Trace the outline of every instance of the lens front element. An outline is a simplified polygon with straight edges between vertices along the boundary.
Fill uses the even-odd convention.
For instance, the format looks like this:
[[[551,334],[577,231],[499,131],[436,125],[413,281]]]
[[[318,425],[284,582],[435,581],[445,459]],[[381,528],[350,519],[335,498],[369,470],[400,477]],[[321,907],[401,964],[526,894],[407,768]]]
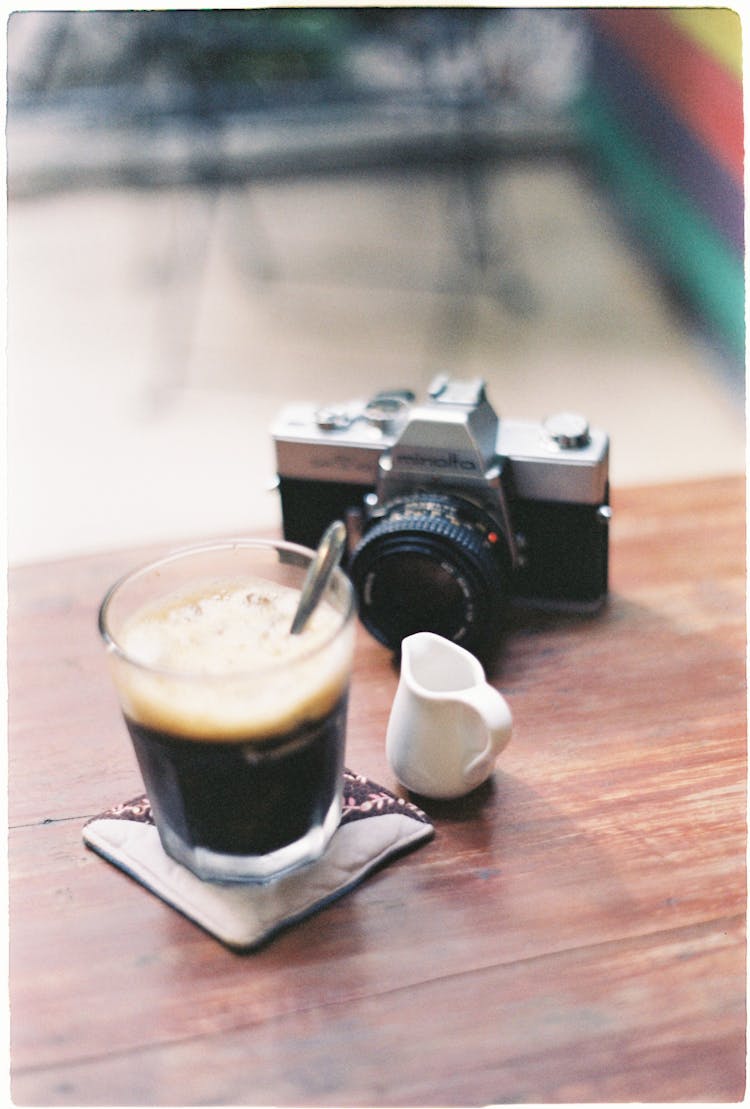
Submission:
[[[350,573],[359,597],[360,617],[370,632],[383,643],[397,650],[403,638],[419,631],[432,631],[479,654],[498,635],[498,623],[508,590],[510,560],[506,541],[489,515],[475,505],[454,497],[430,494],[417,494],[388,504],[382,517],[366,534],[353,555]]]

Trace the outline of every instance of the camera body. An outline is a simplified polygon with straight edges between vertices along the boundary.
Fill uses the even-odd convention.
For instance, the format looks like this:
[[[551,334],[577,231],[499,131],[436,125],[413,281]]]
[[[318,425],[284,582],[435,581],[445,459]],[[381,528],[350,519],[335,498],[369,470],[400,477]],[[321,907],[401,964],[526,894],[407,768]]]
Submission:
[[[608,572],[608,436],[575,413],[560,413],[542,422],[497,419],[481,380],[462,381],[440,376],[433,381],[422,404],[407,390],[382,393],[368,401],[330,407],[290,406],[281,413],[273,428],[285,538],[314,548],[331,520],[344,519],[349,533],[350,573],[358,590],[361,615],[374,634],[392,646],[411,630],[436,630],[470,647],[497,636],[502,603],[510,597],[544,607],[582,611],[598,609],[606,596]],[[462,619],[448,620],[426,611],[444,593],[453,591],[453,607],[465,609]],[[390,607],[395,611],[386,619],[367,620],[372,608]]]

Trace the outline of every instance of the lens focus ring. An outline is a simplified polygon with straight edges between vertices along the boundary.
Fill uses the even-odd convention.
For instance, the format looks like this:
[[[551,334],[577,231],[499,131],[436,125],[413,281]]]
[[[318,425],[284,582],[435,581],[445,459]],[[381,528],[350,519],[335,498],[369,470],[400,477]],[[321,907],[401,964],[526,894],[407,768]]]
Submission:
[[[434,631],[480,653],[482,644],[497,635],[497,623],[507,590],[508,565],[507,548],[488,515],[474,505],[449,496],[423,494],[386,505],[383,517],[369,529],[353,555],[350,572],[359,596],[361,620],[376,637],[395,649],[405,636],[421,630]]]

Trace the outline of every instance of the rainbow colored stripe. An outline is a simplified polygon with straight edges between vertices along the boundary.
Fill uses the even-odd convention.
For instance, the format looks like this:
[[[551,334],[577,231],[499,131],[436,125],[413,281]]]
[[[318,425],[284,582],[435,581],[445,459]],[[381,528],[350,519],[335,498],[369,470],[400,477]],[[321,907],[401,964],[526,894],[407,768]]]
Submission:
[[[579,106],[584,133],[596,164],[651,251],[687,297],[736,354],[744,353],[744,148],[741,23],[738,15],[728,9],[621,9],[591,9],[588,14],[593,31],[593,59],[590,85]]]

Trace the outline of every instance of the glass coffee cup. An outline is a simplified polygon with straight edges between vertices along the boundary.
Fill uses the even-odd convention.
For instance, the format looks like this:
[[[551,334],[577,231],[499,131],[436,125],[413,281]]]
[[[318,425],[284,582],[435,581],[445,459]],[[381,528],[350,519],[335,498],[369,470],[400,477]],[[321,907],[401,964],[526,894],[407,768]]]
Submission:
[[[335,570],[317,607],[301,634],[290,635],[291,623],[314,551],[286,542],[242,539],[183,549],[128,574],[110,589],[100,607],[99,629],[164,851],[204,880],[266,882],[320,857],[340,822],[347,704],[354,643],[355,599],[349,580],[341,570]]]

